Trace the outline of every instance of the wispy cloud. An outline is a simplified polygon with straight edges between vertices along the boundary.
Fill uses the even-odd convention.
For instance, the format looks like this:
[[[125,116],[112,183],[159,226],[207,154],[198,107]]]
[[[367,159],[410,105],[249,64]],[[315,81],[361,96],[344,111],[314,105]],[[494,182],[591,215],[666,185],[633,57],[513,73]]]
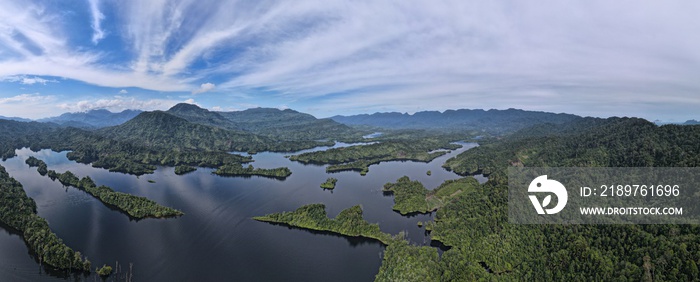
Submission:
[[[106,109],[115,112],[122,111],[128,109],[137,109],[146,111],[155,110],[165,110],[173,106],[178,103],[184,102],[189,103],[194,103],[194,100],[188,100],[184,101],[171,99],[150,99],[144,100],[133,97],[124,97],[118,96],[111,99],[102,99],[82,100],[72,103],[63,103],[58,105],[59,108],[65,111],[74,112],[80,112],[98,109]]]
[[[32,94],[22,94],[10,97],[2,98],[0,98],[0,104],[22,103],[25,102],[35,102],[48,100],[52,100],[55,98],[52,96],[43,96],[38,93],[34,93]]]
[[[658,104],[660,110],[691,105],[700,106],[700,52],[700,37],[693,36],[700,27],[700,17],[695,16],[700,4],[677,1],[649,2],[627,1],[548,1],[544,4],[501,1],[471,2],[449,0],[426,4],[419,1],[322,1],[318,0],[280,1],[216,1],[207,5],[195,0],[115,1],[90,0],[89,18],[69,18],[43,2],[22,4],[4,0],[0,14],[0,76],[30,75],[63,77],[117,89],[132,87],[161,91],[199,94],[216,89],[225,96],[251,92],[251,104],[305,106],[333,111],[350,107],[362,112],[370,109],[407,111],[464,107],[508,108],[513,107],[593,114],[605,113],[609,109],[595,104],[647,110]],[[73,24],[92,27],[92,38],[79,34]],[[99,44],[108,31],[111,39],[122,45]]]
[[[101,21],[105,18],[103,13],[101,13],[99,9],[99,4],[100,6],[99,0],[89,0],[90,10],[92,18],[92,22],[91,26],[93,30],[92,40],[93,44],[96,44],[105,37],[105,33],[101,27]]]

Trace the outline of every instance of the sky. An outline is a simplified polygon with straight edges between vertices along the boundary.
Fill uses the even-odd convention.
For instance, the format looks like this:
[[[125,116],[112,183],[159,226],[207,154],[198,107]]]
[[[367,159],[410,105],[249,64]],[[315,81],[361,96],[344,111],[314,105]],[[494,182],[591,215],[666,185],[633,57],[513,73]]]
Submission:
[[[591,116],[636,116],[651,120],[678,121],[700,118],[700,1],[495,1],[335,0],[255,1],[165,0],[0,1],[0,115],[37,119],[63,113],[101,109],[120,111],[125,109],[164,110],[182,101],[213,110],[228,111],[257,107],[290,108],[320,117],[391,111],[412,113],[425,110],[514,108]]]

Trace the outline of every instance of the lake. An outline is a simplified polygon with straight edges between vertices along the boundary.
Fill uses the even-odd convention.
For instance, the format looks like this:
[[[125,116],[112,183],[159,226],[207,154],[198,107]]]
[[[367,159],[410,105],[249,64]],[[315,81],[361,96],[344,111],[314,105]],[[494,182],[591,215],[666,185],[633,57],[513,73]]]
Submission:
[[[290,161],[284,157],[295,153],[259,153],[253,156],[255,167],[271,168],[285,166],[291,169],[292,175],[285,180],[256,177],[220,177],[212,174],[212,169],[200,168],[195,172],[181,176],[175,175],[174,168],[160,167],[151,175],[136,176],[110,172],[68,160],[65,152],[17,150],[18,156],[1,163],[13,177],[22,183],[27,194],[37,202],[39,216],[47,219],[52,230],[70,247],[86,255],[94,267],[119,262],[124,273],[133,263],[133,279],[139,281],[372,281],[380,266],[384,246],[371,240],[355,239],[280,226],[254,221],[250,217],[291,210],[307,204],[324,203],[329,216],[334,217],[342,210],[355,205],[362,205],[365,219],[371,223],[379,223],[382,231],[394,234],[407,230],[409,240],[416,245],[428,245],[431,241],[422,228],[417,228],[417,221],[431,221],[432,214],[407,217],[392,211],[393,197],[382,195],[382,186],[404,175],[421,182],[429,189],[435,188],[445,180],[460,177],[440,167],[447,159],[477,145],[473,143],[461,143],[464,147],[427,163],[413,162],[387,162],[371,166],[368,175],[362,176],[356,172],[332,173],[338,181],[334,191],[323,190],[319,187],[331,174],[325,173],[325,166],[305,165]],[[109,208],[88,194],[72,187],[67,188],[38,174],[35,168],[30,168],[24,162],[31,155],[47,162],[48,168],[61,172],[69,170],[81,177],[89,175],[98,185],[106,185],[118,191],[147,197],[163,205],[181,210],[186,214],[180,218],[131,220],[124,214]],[[62,273],[48,273],[41,268],[19,235],[0,225],[0,281],[30,280],[34,281],[75,279]],[[92,282],[93,276],[84,279]],[[431,177],[425,173],[432,170]],[[323,147],[312,150],[328,149]]]

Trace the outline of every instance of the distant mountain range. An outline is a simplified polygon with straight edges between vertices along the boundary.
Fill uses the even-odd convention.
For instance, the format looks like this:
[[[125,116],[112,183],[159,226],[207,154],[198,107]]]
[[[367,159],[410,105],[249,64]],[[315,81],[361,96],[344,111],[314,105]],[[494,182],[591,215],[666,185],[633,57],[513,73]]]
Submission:
[[[281,110],[273,108],[254,108],[241,111],[223,112],[208,110],[192,104],[180,103],[165,111],[154,111],[177,117],[189,123],[218,128],[241,133],[251,133],[258,136],[281,140],[297,141],[302,140],[336,140],[340,138],[356,140],[361,136],[355,126],[365,126],[388,129],[415,129],[451,131],[457,130],[466,131],[478,131],[495,135],[507,134],[537,124],[562,124],[583,118],[571,114],[530,111],[516,109],[496,110],[465,109],[440,111],[423,111],[412,114],[392,112],[343,116],[334,116],[330,118],[318,119],[311,115],[289,109]],[[116,114],[104,109],[73,113],[65,113],[56,117],[45,118],[37,121],[54,123],[63,126],[69,126],[88,129],[97,129],[121,125],[143,113],[139,110],[126,110]],[[5,119],[28,122],[32,120],[20,118],[0,116],[0,119]],[[694,120],[690,120],[683,124],[699,124]]]
[[[60,125],[77,127],[80,128],[99,128],[117,125],[121,124],[133,118],[143,111],[137,110],[125,110],[118,113],[114,113],[104,109],[100,109],[96,110],[91,110],[86,112],[66,113],[59,116],[41,119],[37,120],[40,122],[52,122]]]
[[[1,116],[0,114],[0,119],[5,120],[10,120],[24,122],[30,122],[33,120],[23,118],[15,117],[11,117]]]
[[[511,132],[531,126],[535,124],[548,123],[559,124],[581,119],[581,117],[570,114],[560,114],[513,109],[501,110],[460,109],[458,110],[448,110],[443,112],[433,111],[424,111],[411,114],[393,112],[355,115],[349,116],[334,116],[330,119],[348,125],[366,125],[383,128],[394,129],[424,129],[447,130],[480,130],[495,134]]]

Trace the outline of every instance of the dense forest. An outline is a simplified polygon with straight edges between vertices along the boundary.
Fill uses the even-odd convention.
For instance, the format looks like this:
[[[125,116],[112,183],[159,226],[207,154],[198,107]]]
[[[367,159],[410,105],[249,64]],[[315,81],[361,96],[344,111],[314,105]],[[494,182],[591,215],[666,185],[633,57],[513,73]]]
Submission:
[[[383,190],[385,194],[391,194],[395,196],[393,209],[404,215],[414,213],[426,213],[434,211],[446,204],[454,198],[462,193],[471,191],[479,186],[478,182],[474,178],[468,177],[455,180],[450,180],[446,181],[433,190],[428,190],[418,181],[411,181],[408,176],[403,176],[394,183],[388,183],[384,185]]]
[[[585,119],[566,125],[544,124],[483,145],[465,152],[447,162],[446,166],[461,174],[484,173],[490,174],[488,182],[466,193],[461,193],[437,210],[434,222],[429,222],[425,229],[431,230],[431,239],[451,248],[437,261],[431,256],[421,255],[417,246],[405,246],[408,250],[387,249],[378,279],[390,280],[404,277],[412,269],[406,269],[396,260],[411,261],[421,266],[431,265],[439,270],[440,275],[427,280],[442,281],[498,280],[635,281],[688,281],[700,279],[697,265],[700,260],[700,227],[693,225],[523,225],[509,224],[507,216],[507,178],[504,170],[509,166],[697,166],[700,149],[700,127],[669,125],[659,127],[645,120],[630,118],[613,118],[609,119]],[[415,276],[425,272],[418,266]]]
[[[3,166],[0,166],[0,221],[5,224],[19,231],[32,252],[36,255],[40,262],[58,269],[69,269],[89,272],[91,269],[91,264],[89,260],[83,258],[80,252],[76,252],[72,249],[64,244],[62,240],[55,235],[51,230],[46,220],[40,217],[36,213],[36,202],[27,196],[20,183],[13,178],[8,174]]]
[[[438,137],[437,138],[406,141],[401,140],[395,141],[386,141],[365,145],[359,145],[306,153],[291,156],[290,160],[296,161],[307,164],[309,163],[318,164],[331,164],[325,169],[329,172],[334,172],[350,170],[355,171],[359,171],[363,176],[367,173],[370,165],[386,161],[405,160],[428,162],[447,153],[446,149],[456,149],[462,146],[449,143],[449,139]],[[444,149],[446,150],[434,151],[438,149]]]

